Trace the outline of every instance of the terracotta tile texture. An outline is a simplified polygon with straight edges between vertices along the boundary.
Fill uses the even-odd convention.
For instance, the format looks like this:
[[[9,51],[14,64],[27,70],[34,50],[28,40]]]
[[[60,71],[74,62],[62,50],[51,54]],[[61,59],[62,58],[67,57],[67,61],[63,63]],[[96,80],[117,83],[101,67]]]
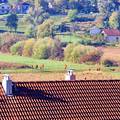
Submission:
[[[104,29],[104,31],[103,29],[104,33],[110,36],[120,36],[120,31],[116,29]]]
[[[119,80],[115,80],[113,81],[67,81],[37,82],[16,82],[16,88],[14,91],[14,95],[10,97],[4,95],[4,91],[0,82],[0,119],[3,120],[120,120],[120,82]]]

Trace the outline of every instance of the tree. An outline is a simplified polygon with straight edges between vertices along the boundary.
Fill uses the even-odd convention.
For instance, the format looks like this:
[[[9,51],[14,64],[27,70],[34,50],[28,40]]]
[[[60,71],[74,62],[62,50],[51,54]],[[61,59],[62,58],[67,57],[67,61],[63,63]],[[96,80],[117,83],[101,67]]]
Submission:
[[[69,10],[68,15],[67,16],[70,22],[74,21],[77,17],[77,13],[78,13],[76,9],[72,10]]]
[[[53,0],[54,10],[55,8],[56,13],[65,13],[65,9],[67,8],[68,2],[67,0]]]
[[[29,24],[27,28],[26,27],[26,32],[27,36],[32,37],[36,37],[37,26],[41,24],[47,19],[49,18],[49,14],[44,11],[42,7],[40,7],[36,6],[35,8],[33,7],[30,8],[28,14],[24,16],[22,21],[25,22],[27,23],[25,24]]]
[[[10,30],[11,32],[13,28],[15,31],[16,32],[18,25],[18,17],[15,13],[11,13],[7,18],[7,21],[6,26],[11,29]]]
[[[120,19],[119,13],[117,12],[113,12],[110,17],[109,20],[109,25],[111,28],[118,29],[120,26],[119,17]]]
[[[103,28],[104,26],[104,17],[102,16],[97,16],[96,21],[95,22],[97,27],[99,28]]]
[[[53,27],[54,21],[50,19],[49,19],[45,21],[40,25],[38,26],[37,33],[37,38],[44,37],[42,38],[51,36],[53,37],[54,36],[53,33]]]

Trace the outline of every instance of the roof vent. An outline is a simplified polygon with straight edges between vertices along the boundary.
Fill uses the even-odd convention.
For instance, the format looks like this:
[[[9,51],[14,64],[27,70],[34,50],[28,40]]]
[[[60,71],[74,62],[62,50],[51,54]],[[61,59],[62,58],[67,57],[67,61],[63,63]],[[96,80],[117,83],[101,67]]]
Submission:
[[[76,78],[76,77],[73,72],[74,72],[73,69],[69,69],[68,71],[67,69],[67,74],[65,76],[65,80],[75,80]]]
[[[5,94],[5,95],[10,96],[14,95],[13,94],[12,89],[12,85],[13,87],[12,81],[9,76],[10,75],[5,74],[3,80],[2,79],[2,84]]]

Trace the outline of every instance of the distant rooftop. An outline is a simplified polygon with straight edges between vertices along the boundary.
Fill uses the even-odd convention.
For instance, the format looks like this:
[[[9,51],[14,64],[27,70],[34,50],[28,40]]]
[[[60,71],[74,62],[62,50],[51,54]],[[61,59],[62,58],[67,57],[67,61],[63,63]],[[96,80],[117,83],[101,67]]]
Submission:
[[[120,36],[120,31],[117,29],[103,29],[103,32],[108,35],[111,36]]]

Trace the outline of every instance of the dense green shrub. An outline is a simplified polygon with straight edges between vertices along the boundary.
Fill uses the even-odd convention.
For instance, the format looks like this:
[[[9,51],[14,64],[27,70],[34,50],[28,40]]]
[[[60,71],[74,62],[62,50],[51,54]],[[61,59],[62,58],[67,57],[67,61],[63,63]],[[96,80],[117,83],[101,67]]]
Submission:
[[[81,45],[77,44],[79,45],[75,44],[70,44],[65,48],[64,55],[64,59],[67,61],[74,62],[75,63],[88,62],[88,61],[93,62],[98,62],[100,59],[102,55],[102,52],[99,51],[94,47]]]
[[[41,59],[45,59],[50,58],[52,59],[61,58],[63,54],[62,53],[61,45],[60,41],[51,39],[52,38],[43,38],[45,39],[42,38],[38,40],[37,40],[34,45],[33,48],[33,57]]]
[[[14,55],[22,55],[23,48],[24,44],[24,41],[20,41],[18,42],[12,46],[10,48],[10,52]]]
[[[53,45],[53,41],[49,38],[43,38],[45,39],[41,38],[40,39],[36,41],[33,47],[33,57],[40,59],[45,59],[49,58],[51,54],[50,53],[50,48],[52,47],[49,47]]]
[[[28,56],[28,57],[32,55],[32,52],[33,46],[35,42],[35,40],[34,39],[30,39],[26,41],[25,41],[22,54],[24,56]]]
[[[67,46],[64,51],[64,59],[67,61],[73,61],[71,60],[71,56],[74,46],[75,48],[75,44],[71,44],[67,45]]]
[[[49,57],[48,54],[48,50],[46,45],[42,44],[38,47],[36,44],[33,50],[33,55],[35,58],[42,59],[47,59]],[[35,47],[36,47],[36,48],[35,49]]]

